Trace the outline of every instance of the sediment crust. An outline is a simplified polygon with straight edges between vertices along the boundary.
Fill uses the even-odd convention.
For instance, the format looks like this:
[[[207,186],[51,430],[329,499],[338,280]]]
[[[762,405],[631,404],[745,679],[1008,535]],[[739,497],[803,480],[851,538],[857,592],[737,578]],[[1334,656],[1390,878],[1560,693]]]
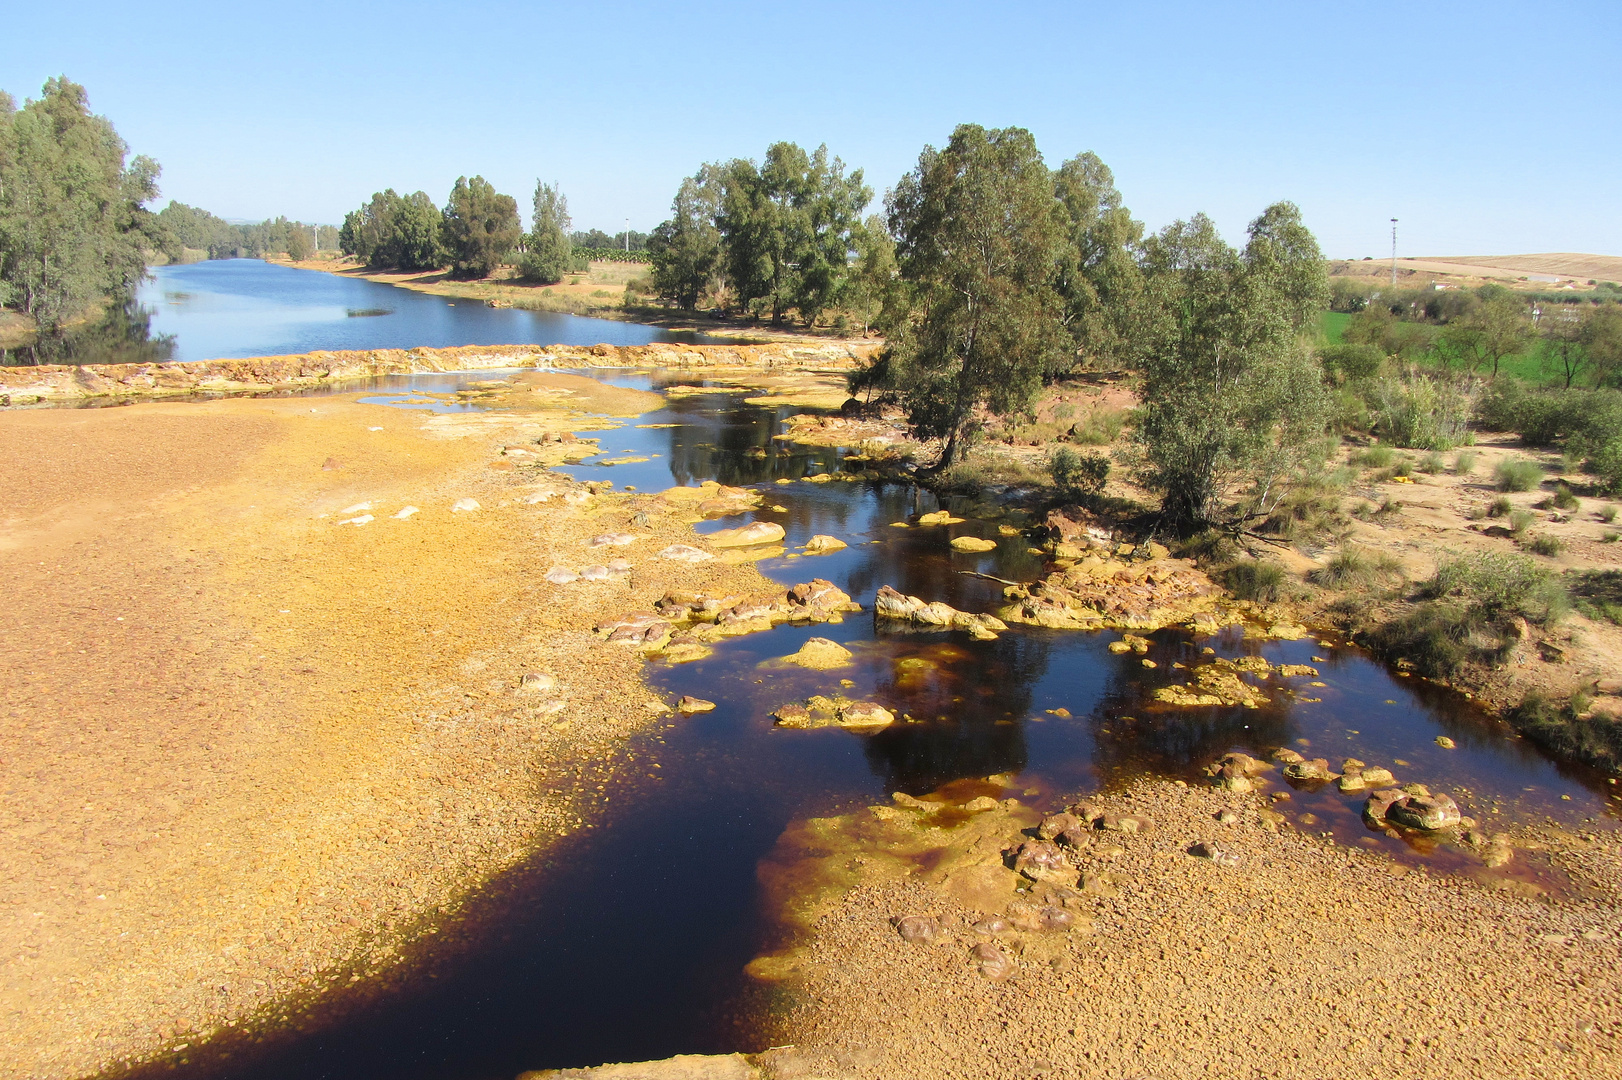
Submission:
[[[711,368],[767,369],[776,371],[849,369],[875,352],[879,345],[776,342],[757,345],[699,345],[660,343],[638,346],[515,345],[316,352],[298,355],[180,362],[88,365],[51,365],[0,368],[0,408],[72,402],[98,398],[157,398],[204,394],[236,394],[298,389],[317,389],[351,380],[388,375],[525,368],[581,368],[606,367],[696,369]]]

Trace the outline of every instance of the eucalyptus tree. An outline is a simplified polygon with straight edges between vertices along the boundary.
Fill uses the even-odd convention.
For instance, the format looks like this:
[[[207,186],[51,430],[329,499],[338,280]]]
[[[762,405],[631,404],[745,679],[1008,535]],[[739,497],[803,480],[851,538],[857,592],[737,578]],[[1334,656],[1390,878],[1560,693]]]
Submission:
[[[706,163],[696,175],[683,180],[672,202],[671,217],[657,227],[647,241],[651,264],[651,277],[655,293],[663,300],[685,310],[693,310],[711,289],[722,267],[722,235],[715,222],[720,213],[723,188],[722,167]]]
[[[1530,316],[1530,306],[1506,287],[1490,284],[1479,290],[1480,300],[1461,315],[1449,321],[1440,333],[1439,342],[1444,356],[1459,361],[1469,372],[1490,364],[1491,377],[1496,379],[1503,359],[1526,349],[1534,340],[1534,329]]]
[[[1063,305],[1063,318],[1072,337],[1078,362],[1115,366],[1129,363],[1134,322],[1140,316],[1143,299],[1143,277],[1136,256],[1145,228],[1127,211],[1109,168],[1091,151],[1066,161],[1054,174],[1055,195],[1061,205],[1067,242],[1059,258],[1054,285]]]
[[[525,251],[520,263],[520,273],[527,279],[545,284],[557,284],[569,270],[572,261],[571,222],[565,196],[556,187],[537,181],[533,199],[532,229],[525,239]]]
[[[505,261],[523,236],[516,200],[512,196],[499,193],[481,175],[472,178],[458,177],[442,214],[442,240],[452,267],[457,274],[469,277],[486,277]]]
[[[1274,203],[1249,225],[1249,241],[1241,253],[1225,243],[1205,215],[1171,224],[1143,245],[1144,301],[1133,344],[1143,385],[1132,435],[1139,448],[1139,480],[1160,495],[1162,519],[1177,532],[1218,525],[1237,527],[1274,511],[1291,486],[1324,451],[1328,403],[1320,366],[1309,348],[1309,333],[1330,298],[1322,253],[1293,203]]]
[[[85,89],[63,77],[47,80],[41,97],[17,109],[11,97],[0,92],[0,294],[0,300],[18,306],[48,332],[100,299],[127,295],[145,274],[145,249],[162,247],[164,231],[144,205],[157,196],[158,163],[142,155],[126,163],[128,148],[107,118],[91,114]]]
[[[739,158],[722,167],[723,192],[716,224],[721,234],[726,273],[740,305],[768,310],[773,324],[780,324],[789,310],[795,308],[808,325],[833,302],[846,277],[853,235],[872,196],[860,169],[846,175],[844,163],[821,146],[811,155],[790,141],[770,145],[761,165]]]
[[[895,238],[899,288],[888,326],[887,379],[902,398],[917,433],[946,440],[937,468],[949,466],[958,456],[980,407],[1002,415],[1031,408],[1046,373],[1062,368],[1073,348],[1062,318],[1063,303],[1053,284],[1065,247],[1065,225],[1052,178],[1030,132],[1020,128],[988,129],[969,123],[956,128],[944,150],[926,146],[915,168],[900,181],[887,200],[889,233]]]

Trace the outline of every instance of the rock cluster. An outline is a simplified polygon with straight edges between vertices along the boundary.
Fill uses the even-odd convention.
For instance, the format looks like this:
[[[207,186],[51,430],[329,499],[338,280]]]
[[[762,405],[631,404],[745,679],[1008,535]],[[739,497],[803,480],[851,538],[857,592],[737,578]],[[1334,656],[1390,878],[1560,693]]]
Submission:
[[[1242,706],[1255,709],[1270,700],[1258,688],[1240,678],[1242,673],[1263,679],[1275,675],[1291,677],[1317,676],[1318,670],[1308,665],[1284,665],[1276,668],[1260,656],[1245,656],[1235,659],[1219,658],[1191,670],[1192,683],[1159,687],[1152,696],[1161,703],[1176,706]]]
[[[750,596],[711,597],[700,594],[672,591],[657,603],[653,612],[635,612],[597,624],[593,629],[611,641],[633,645],[649,653],[662,653],[667,660],[696,659],[708,653],[708,645],[721,639],[761,631],[785,622],[822,623],[839,620],[844,613],[862,610],[846,593],[821,578],[793,586],[782,593]]]
[[[1139,559],[1089,553],[1070,566],[1032,584],[1009,586],[1004,595],[1011,602],[997,614],[1008,622],[1062,629],[1094,630],[1108,628],[1154,630],[1175,624],[1212,632],[1224,625],[1241,621],[1237,611],[1224,604],[1224,592],[1193,564],[1164,557]]]
[[[778,727],[808,729],[838,726],[853,728],[874,728],[887,726],[895,722],[895,714],[877,702],[857,701],[841,696],[815,695],[801,703],[791,703],[780,707],[772,713]]]
[[[887,585],[880,588],[875,599],[875,616],[890,623],[885,629],[914,628],[926,631],[941,631],[954,630],[966,632],[978,640],[991,640],[997,638],[997,632],[1007,630],[1007,625],[994,616],[963,612],[941,602],[927,602],[917,597],[905,595]]]
[[[1422,831],[1437,831],[1462,825],[1465,821],[1455,800],[1444,792],[1431,793],[1423,785],[1411,784],[1401,788],[1393,788],[1372,792],[1364,809],[1364,816],[1374,824],[1392,824]]]

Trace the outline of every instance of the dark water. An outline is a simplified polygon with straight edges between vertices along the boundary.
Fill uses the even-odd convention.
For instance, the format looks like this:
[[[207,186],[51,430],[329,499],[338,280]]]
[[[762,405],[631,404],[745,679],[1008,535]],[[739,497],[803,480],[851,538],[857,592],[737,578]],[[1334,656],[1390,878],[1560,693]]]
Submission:
[[[750,985],[740,970],[776,933],[761,905],[756,868],[789,822],[882,801],[895,789],[923,794],[950,780],[1009,772],[1011,791],[1039,806],[1148,773],[1193,779],[1201,766],[1231,748],[1262,755],[1283,744],[1337,761],[1348,754],[1459,795],[1464,810],[1486,822],[1550,817],[1565,822],[1620,816],[1617,789],[1593,771],[1554,762],[1455,695],[1389,673],[1355,649],[1307,641],[1257,644],[1232,635],[1196,640],[1178,631],[1154,634],[1155,671],[1106,648],[1118,635],[1017,628],[988,643],[953,634],[888,636],[865,614],[838,625],[777,629],[724,642],[702,662],[651,667],[651,681],[671,695],[690,693],[718,702],[715,712],[673,720],[630,747],[639,767],[609,792],[605,819],[509,879],[485,901],[472,946],[425,958],[416,977],[340,1015],[330,1027],[274,1043],[194,1048],[184,1076],[495,1080],[529,1069],[655,1058],[680,1053],[763,1049],[770,1034],[771,991]],[[905,484],[773,482],[839,468],[840,451],[788,446],[770,439],[781,416],[718,394],[683,398],[638,422],[681,426],[602,431],[604,458],[631,450],[651,457],[645,464],[577,466],[567,472],[648,490],[710,478],[764,486],[767,507],[750,516],[783,523],[791,549],[815,532],[836,534],[852,546],[829,556],[766,559],[760,569],[780,583],[829,578],[870,609],[874,591],[882,584],[975,611],[998,605],[1001,586],[962,570],[1027,581],[1045,570],[1021,537],[1002,537],[986,522],[901,529],[890,524],[936,508],[935,498]],[[1256,651],[1274,662],[1318,662],[1325,687],[1300,686],[1265,708],[1156,711],[1145,706],[1146,690],[1176,678],[1171,661],[1196,662],[1207,644],[1228,657]],[[914,719],[873,734],[774,729],[768,711],[816,691],[877,700]],[[1304,827],[1445,869],[1466,867],[1446,850],[1422,853],[1362,826],[1358,796],[1298,790],[1286,808]],[[833,637],[857,653],[855,665],[828,673],[761,667],[814,636]],[[999,549],[979,555],[953,554],[947,541],[963,531],[998,539]],[[659,386],[658,374],[614,378],[623,385]],[[740,524],[748,517],[707,523],[700,531]],[[1453,751],[1434,745],[1440,733],[1457,740]],[[1537,869],[1522,861],[1514,872],[1536,879]]]
[[[15,350],[4,359],[10,363],[54,362],[95,363],[170,359],[184,361],[308,353],[312,351],[511,344],[636,345],[659,341],[715,341],[702,335],[673,333],[645,325],[555,313],[489,308],[481,302],[426,294],[374,282],[245,258],[156,267],[116,326],[98,323],[31,350]]]

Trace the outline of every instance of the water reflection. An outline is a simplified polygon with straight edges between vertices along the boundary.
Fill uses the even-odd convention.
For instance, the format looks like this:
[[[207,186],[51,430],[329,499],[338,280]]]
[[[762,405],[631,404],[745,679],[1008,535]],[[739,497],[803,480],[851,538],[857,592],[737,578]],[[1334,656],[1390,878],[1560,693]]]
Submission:
[[[40,335],[34,342],[8,349],[0,347],[0,366],[100,363],[146,363],[167,361],[173,358],[176,346],[174,335],[152,332],[152,311],[130,297],[108,306],[100,316],[86,323],[75,325],[54,333]]]

